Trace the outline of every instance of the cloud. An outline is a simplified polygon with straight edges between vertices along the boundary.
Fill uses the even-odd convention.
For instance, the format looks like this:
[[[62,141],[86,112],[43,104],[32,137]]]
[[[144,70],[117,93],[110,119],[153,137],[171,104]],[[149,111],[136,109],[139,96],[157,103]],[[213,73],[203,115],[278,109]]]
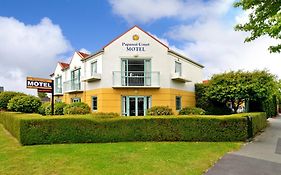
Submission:
[[[205,66],[205,78],[210,78],[212,74],[232,70],[244,69],[242,70],[267,69],[281,78],[280,66],[281,64],[280,54],[270,54],[267,49],[269,45],[276,43],[276,41],[267,37],[260,38],[250,43],[244,43],[244,38],[250,34],[234,31],[234,25],[237,23],[243,23],[247,22],[247,17],[250,12],[245,12],[232,7],[234,0],[222,0],[206,1],[200,0],[196,1],[186,0],[164,0],[164,2],[159,0],[144,0],[141,6],[129,0],[118,1],[116,0],[110,0],[112,7],[114,13],[119,15],[129,23],[135,22],[148,23],[164,18],[171,18],[179,24],[174,24],[168,29],[164,35],[167,38],[160,38],[167,43],[172,40],[181,43],[174,46],[170,46],[171,49],[182,53]]]
[[[113,12],[123,18],[130,23],[140,22],[141,23],[146,23],[154,21],[159,19],[166,18],[173,18],[181,20],[191,19],[197,17],[201,17],[202,13],[206,13],[210,15],[219,15],[224,12],[228,10],[229,6],[235,1],[233,0],[218,0],[214,1],[196,0],[198,1],[190,0],[142,0],[141,4],[135,1],[129,0],[109,0],[110,5],[111,4]]]
[[[52,21],[48,18],[43,18],[38,24],[32,25],[28,25],[21,22],[14,18],[2,17],[0,15],[0,63],[0,86],[4,86],[5,90],[18,90],[27,92],[31,92],[25,89],[25,82],[26,76],[46,77],[55,70],[54,66],[59,58],[68,52],[72,51],[72,48],[69,42],[65,39],[59,26],[52,23]]]
[[[88,50],[84,48],[80,48],[82,49],[78,50],[84,53],[90,54],[91,52]]]

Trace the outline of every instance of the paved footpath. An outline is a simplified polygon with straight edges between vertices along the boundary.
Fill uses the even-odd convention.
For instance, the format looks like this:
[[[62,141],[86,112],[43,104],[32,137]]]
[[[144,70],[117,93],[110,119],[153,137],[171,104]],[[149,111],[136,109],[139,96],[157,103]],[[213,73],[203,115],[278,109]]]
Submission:
[[[281,116],[277,116],[279,117],[269,119],[270,124],[262,134],[256,137],[252,142],[247,144],[238,151],[237,152],[229,153],[221,159],[211,168],[208,171],[205,175],[281,175]]]

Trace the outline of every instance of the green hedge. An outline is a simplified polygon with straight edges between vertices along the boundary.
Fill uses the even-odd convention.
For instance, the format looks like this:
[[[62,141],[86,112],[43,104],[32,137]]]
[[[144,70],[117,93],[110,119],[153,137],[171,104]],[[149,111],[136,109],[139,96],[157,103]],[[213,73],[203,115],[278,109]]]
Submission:
[[[74,115],[47,117],[43,117],[37,114],[23,114],[0,112],[0,120],[9,131],[24,145],[46,144],[57,143],[80,143],[103,142],[138,141],[242,141],[247,139],[248,135],[247,119],[246,116],[250,114],[238,114],[226,116],[169,116],[137,117],[100,118],[93,117],[92,115]],[[260,123],[265,120],[255,119],[253,124],[258,130],[264,126],[266,126]],[[254,118],[261,118],[266,116],[263,113],[253,113],[250,115]]]
[[[266,113],[249,113],[249,115],[252,119],[252,123],[253,135],[254,135],[263,129],[267,126],[267,118]]]

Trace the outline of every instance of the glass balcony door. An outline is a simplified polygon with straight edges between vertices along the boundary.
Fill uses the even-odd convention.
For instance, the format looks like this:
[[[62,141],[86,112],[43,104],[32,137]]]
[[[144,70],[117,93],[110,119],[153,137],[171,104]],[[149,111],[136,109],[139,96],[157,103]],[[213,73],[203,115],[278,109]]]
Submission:
[[[150,60],[142,59],[123,59],[122,61],[121,72],[121,76],[122,86],[150,86],[151,84],[151,64]]]

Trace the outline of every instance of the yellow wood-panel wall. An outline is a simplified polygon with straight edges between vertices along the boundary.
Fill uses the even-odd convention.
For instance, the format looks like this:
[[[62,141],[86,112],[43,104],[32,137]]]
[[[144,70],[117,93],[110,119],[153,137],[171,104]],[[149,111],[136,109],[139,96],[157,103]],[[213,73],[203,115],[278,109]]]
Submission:
[[[121,89],[105,88],[101,88],[103,89],[98,89],[86,91],[78,93],[74,93],[64,94],[61,98],[63,102],[67,103],[71,103],[71,99],[76,97],[81,98],[81,101],[87,103],[91,108],[92,104],[92,96],[97,96],[98,100],[98,112],[112,112],[121,113],[121,96],[152,96],[152,106],[167,106],[171,107],[174,113],[177,113],[176,108],[176,96],[182,96],[182,108],[187,106],[194,107],[195,105],[195,96],[194,92],[185,91],[181,90],[167,88],[153,89],[131,89],[127,88]]]

